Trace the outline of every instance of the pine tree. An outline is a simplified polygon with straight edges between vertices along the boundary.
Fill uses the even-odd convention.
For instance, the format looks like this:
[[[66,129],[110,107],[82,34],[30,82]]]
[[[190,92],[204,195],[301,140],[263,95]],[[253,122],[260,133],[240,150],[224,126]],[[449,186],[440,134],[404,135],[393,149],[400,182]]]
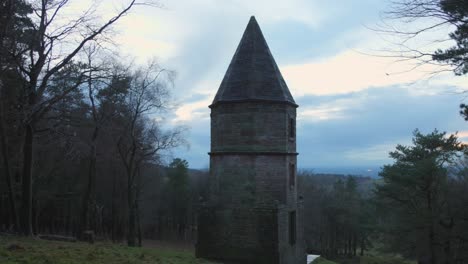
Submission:
[[[436,130],[424,136],[417,129],[414,133],[413,146],[398,145],[395,151],[390,152],[390,157],[396,161],[393,165],[385,165],[380,175],[384,182],[376,186],[376,195],[380,206],[384,214],[386,241],[392,249],[407,256],[427,261],[432,264],[443,263],[441,259],[447,259],[451,256],[441,253],[444,242],[444,231],[441,223],[449,216],[446,214],[447,200],[450,194],[448,168],[456,162],[465,146],[458,141],[456,135],[447,136],[445,132],[440,132]]]

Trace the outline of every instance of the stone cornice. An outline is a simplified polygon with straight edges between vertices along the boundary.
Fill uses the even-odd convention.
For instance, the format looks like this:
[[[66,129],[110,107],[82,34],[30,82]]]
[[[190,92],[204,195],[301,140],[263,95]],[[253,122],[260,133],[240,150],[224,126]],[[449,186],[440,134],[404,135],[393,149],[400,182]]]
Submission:
[[[297,108],[300,106],[295,103],[294,103],[287,101],[274,100],[262,99],[242,99],[238,100],[220,101],[215,102],[207,107],[212,108],[224,104],[229,104],[248,103],[256,102],[260,103],[279,104],[284,104],[292,106],[296,108]]]

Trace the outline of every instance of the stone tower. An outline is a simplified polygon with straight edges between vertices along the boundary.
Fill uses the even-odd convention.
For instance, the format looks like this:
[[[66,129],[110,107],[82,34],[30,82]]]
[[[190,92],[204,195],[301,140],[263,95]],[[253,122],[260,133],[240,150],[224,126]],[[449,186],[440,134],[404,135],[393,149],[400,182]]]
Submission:
[[[297,198],[296,170],[297,166],[296,137],[296,104],[276,64],[255,18],[252,16],[211,106],[210,193],[199,210],[198,240],[196,246],[197,257],[220,260],[231,263],[280,264],[303,264],[307,261],[303,245],[300,203]]]

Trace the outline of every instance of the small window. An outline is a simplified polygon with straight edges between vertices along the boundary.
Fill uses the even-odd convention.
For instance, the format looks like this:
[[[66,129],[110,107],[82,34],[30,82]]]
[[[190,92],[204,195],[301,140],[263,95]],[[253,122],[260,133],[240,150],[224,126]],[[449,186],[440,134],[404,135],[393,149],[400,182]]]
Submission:
[[[295,165],[291,163],[289,166],[289,184],[292,189],[295,185],[296,175]]]
[[[295,138],[295,122],[294,118],[290,118],[289,121],[289,137],[291,138]]]
[[[289,241],[290,245],[295,245],[296,241],[296,213],[297,212],[293,211],[289,213]]]

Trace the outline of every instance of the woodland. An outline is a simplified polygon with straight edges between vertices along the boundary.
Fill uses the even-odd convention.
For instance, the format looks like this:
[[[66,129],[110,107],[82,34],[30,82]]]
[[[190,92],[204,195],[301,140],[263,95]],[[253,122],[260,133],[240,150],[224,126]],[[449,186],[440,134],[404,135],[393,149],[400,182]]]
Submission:
[[[46,234],[59,238],[73,238],[88,242],[103,241],[135,247],[145,246],[145,241],[171,241],[191,245],[196,239],[197,209],[208,192],[209,171],[191,169],[187,161],[179,158],[172,150],[189,145],[185,137],[188,128],[168,126],[164,122],[175,106],[173,95],[175,72],[153,59],[144,64],[138,64],[120,55],[113,41],[113,24],[139,4],[157,9],[157,3],[130,1],[118,11],[104,19],[97,18],[92,7],[75,20],[65,22],[61,12],[69,4],[69,0],[0,0],[0,236],[34,237]],[[316,173],[312,170],[298,172],[299,195],[303,200],[304,233],[307,251],[341,263],[376,252],[394,255],[409,260],[433,264],[468,263],[468,149],[456,136],[436,130],[426,134],[415,129],[411,145],[400,145],[388,152],[394,163],[383,166],[379,178],[369,178],[356,175],[336,175]],[[435,18],[435,25],[412,32],[396,29],[377,29],[383,32],[409,38],[426,33],[435,27],[448,24],[456,28],[447,36],[456,44],[447,49],[438,49],[431,53],[410,49],[387,55],[405,59],[419,60],[421,64],[431,63],[446,66],[458,76],[468,73],[468,2],[453,0],[395,1],[388,18],[410,22],[420,18]],[[468,119],[468,105],[460,104],[460,118]]]

